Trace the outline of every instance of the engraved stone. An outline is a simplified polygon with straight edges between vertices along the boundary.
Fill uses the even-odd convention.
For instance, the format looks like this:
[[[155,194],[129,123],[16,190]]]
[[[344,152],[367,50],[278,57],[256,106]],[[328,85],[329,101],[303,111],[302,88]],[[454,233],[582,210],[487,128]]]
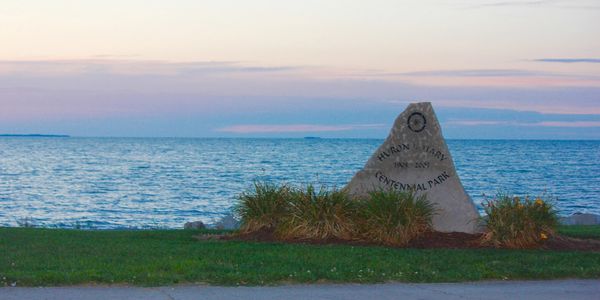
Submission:
[[[466,193],[456,172],[452,158],[442,134],[441,129],[431,104],[427,102],[411,103],[396,119],[389,135],[384,142],[369,159],[363,169],[356,173],[345,189],[354,196],[365,196],[370,191],[381,189],[395,189],[401,191],[408,191],[412,190],[418,195],[425,193],[428,200],[435,205],[436,214],[433,218],[433,226],[435,230],[445,232],[462,232],[473,233],[478,231],[478,220],[479,216],[476,207],[471,199]]]

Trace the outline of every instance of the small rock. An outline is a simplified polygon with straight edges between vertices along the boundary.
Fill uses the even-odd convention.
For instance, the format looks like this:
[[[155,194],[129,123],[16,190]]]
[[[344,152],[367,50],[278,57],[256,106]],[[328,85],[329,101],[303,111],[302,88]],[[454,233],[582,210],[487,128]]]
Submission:
[[[565,225],[599,225],[600,223],[600,215],[591,214],[587,213],[576,213],[568,217],[566,217],[560,218],[560,222]]]
[[[184,225],[184,229],[205,229],[205,226],[203,222],[201,221],[196,221],[192,222],[186,222]]]
[[[215,228],[218,229],[235,230],[240,228],[240,221],[235,218],[232,214],[228,214],[222,218],[215,224]]]

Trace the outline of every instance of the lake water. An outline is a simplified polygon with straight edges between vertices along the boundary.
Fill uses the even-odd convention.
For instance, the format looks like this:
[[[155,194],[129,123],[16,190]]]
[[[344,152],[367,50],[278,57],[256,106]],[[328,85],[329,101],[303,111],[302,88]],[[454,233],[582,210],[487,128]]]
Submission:
[[[357,170],[361,168],[382,140],[372,139],[241,139],[131,138],[42,138],[0,137],[0,226],[15,226],[24,221],[40,226],[53,227],[81,227],[105,229],[131,227],[141,228],[156,227],[180,228],[185,221],[198,220],[211,223],[230,211],[239,193],[250,188],[254,179],[296,184],[321,183],[329,186],[343,187]],[[528,141],[488,140],[447,140],[464,187],[478,205],[484,200],[483,194],[492,196],[500,191],[534,195],[545,194],[554,197],[561,214],[566,215],[576,212],[600,213],[600,141]]]

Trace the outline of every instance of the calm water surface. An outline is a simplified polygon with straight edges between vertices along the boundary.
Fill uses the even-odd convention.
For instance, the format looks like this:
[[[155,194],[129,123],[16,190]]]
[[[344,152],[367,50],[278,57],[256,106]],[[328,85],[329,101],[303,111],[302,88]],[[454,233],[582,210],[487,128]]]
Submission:
[[[39,226],[73,227],[78,226],[106,229],[126,227],[157,227],[180,228],[185,221],[198,220],[211,223],[227,213],[235,203],[237,195],[251,186],[253,179],[299,184],[315,182],[338,187],[344,186],[356,171],[360,169],[382,141],[373,139],[193,139],[163,138],[0,138],[0,226],[16,226],[25,220]],[[460,176],[467,191],[478,205],[484,200],[484,194],[491,195],[503,190],[519,194],[539,195],[543,193],[555,197],[560,213],[587,212],[600,214],[600,141],[557,141],[449,140],[448,144]]]

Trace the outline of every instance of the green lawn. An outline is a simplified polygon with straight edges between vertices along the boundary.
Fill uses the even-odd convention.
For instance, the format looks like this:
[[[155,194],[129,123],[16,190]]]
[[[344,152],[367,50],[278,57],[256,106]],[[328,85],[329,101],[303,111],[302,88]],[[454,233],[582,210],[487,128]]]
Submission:
[[[197,241],[191,237],[199,232],[179,230],[98,231],[25,228],[0,228],[0,285],[36,286],[63,285],[86,283],[122,283],[138,285],[165,285],[177,283],[196,282],[224,285],[252,285],[305,282],[376,282],[393,281],[416,282],[448,282],[499,279],[600,278],[600,252],[559,252],[535,250],[497,250],[493,249],[465,250],[438,249],[428,250],[329,245],[325,246],[227,241]],[[561,232],[572,236],[600,238],[600,226],[561,227]]]
[[[588,226],[576,225],[574,226],[562,226],[559,230],[561,234],[577,238],[594,239],[600,239],[600,226]]]

